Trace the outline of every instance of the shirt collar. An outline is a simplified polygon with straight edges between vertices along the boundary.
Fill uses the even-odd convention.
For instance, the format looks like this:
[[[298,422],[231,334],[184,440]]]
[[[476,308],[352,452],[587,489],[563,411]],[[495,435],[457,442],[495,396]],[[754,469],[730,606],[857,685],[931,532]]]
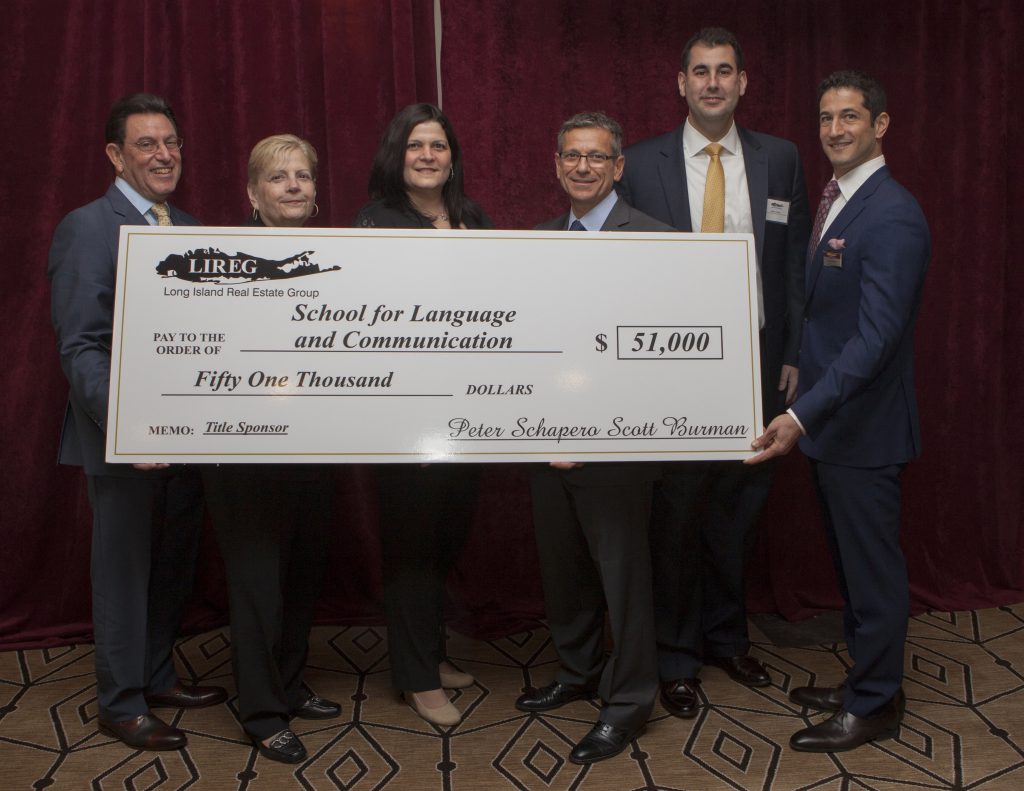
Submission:
[[[717,142],[721,144],[725,153],[733,155],[740,151],[740,142],[736,125],[734,120],[725,135],[719,141],[711,141],[695,128],[687,117],[683,131],[683,145],[684,157],[691,157],[703,154],[704,148],[712,142]]]
[[[115,184],[118,188],[144,218],[155,203],[142,196],[125,180],[119,176],[115,180]]]
[[[583,218],[579,218],[575,215],[574,211],[570,208],[569,218],[567,227],[571,225],[573,221],[579,220],[588,231],[597,231],[601,230],[617,200],[617,193],[613,189],[600,203],[586,213]]]
[[[878,170],[885,165],[884,156],[878,156],[859,165],[837,179],[840,192],[845,200],[849,201],[858,189]]]

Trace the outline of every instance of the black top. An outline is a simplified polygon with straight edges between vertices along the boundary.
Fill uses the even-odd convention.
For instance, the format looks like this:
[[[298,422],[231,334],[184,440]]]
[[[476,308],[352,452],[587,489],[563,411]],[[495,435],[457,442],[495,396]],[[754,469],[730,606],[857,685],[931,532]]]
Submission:
[[[360,209],[353,222],[353,227],[371,227],[405,229],[434,229],[432,223],[422,216],[414,212],[404,212],[386,205],[383,199],[378,199],[370,202]],[[468,229],[493,229],[493,223],[481,209],[480,214],[484,220],[476,224],[467,212],[463,219]]]

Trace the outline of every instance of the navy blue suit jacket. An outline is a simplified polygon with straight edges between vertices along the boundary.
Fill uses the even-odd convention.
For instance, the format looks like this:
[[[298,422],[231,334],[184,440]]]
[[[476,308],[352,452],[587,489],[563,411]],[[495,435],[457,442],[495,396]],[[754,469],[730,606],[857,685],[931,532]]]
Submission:
[[[114,184],[103,197],[71,212],[57,225],[49,253],[48,275],[51,281],[51,313],[61,365],[70,386],[69,400],[61,436],[60,459],[62,463],[84,466],[86,474],[129,476],[154,474],[135,470],[131,465],[109,464],[104,461],[115,285],[120,226],[125,225],[146,225],[147,221]],[[171,220],[176,225],[199,225],[198,220],[170,205]]]
[[[804,294],[804,272],[810,228],[810,219],[802,165],[796,146],[787,140],[738,128],[743,154],[752,216],[756,250],[761,272],[765,314],[764,339],[767,370],[762,372],[765,416],[767,421],[783,409],[783,398],[776,388],[783,364],[797,365]],[[683,125],[672,132],[637,143],[625,149],[625,171],[617,189],[626,201],[643,212],[682,231],[692,231],[682,140]],[[767,204],[769,197],[790,202],[788,224],[767,221]]]
[[[930,234],[923,214],[915,198],[892,178],[887,167],[880,168],[854,194],[821,238],[808,263],[806,277],[806,301],[798,396],[792,408],[808,434],[799,443],[805,455],[824,462],[859,467],[877,467],[906,462],[920,454],[920,436],[913,372],[913,335],[930,255]],[[831,240],[842,240],[841,265],[825,266],[825,252]]]

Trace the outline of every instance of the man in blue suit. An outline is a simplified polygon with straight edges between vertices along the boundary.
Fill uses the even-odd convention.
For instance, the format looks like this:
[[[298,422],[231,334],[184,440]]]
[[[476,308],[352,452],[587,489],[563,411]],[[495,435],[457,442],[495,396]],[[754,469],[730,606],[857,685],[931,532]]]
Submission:
[[[186,744],[185,734],[150,713],[150,706],[195,707],[218,704],[227,698],[223,688],[182,686],[173,665],[173,645],[183,611],[191,592],[203,507],[199,477],[193,470],[161,464],[108,464],[104,458],[115,285],[120,226],[125,225],[199,225],[196,219],[168,204],[181,174],[181,140],[172,110],[163,99],[149,94],[132,94],[114,103],[106,127],[106,153],[116,172],[115,181],[103,197],[69,213],[56,228],[50,251],[51,310],[61,365],[71,387],[61,439],[60,462],[84,467],[93,517],[91,556],[92,601],[99,730],[137,749],[178,749]]]
[[[906,569],[899,541],[902,471],[921,451],[913,372],[913,335],[930,255],[930,234],[917,200],[892,178],[882,154],[882,139],[889,125],[884,88],[863,72],[843,71],[831,74],[819,87],[819,135],[835,173],[823,195],[809,247],[798,397],[786,414],[778,416],[752,445],[761,452],[747,461],[755,464],[789,451],[798,442],[809,459],[824,519],[827,539],[844,600],[844,634],[853,663],[843,683],[834,687],[803,687],[792,690],[791,700],[817,710],[835,712],[829,719],[793,734],[790,746],[801,751],[837,752],[897,734],[906,702],[901,686],[909,597]]]
[[[733,116],[747,85],[740,44],[729,30],[705,27],[688,41],[682,52],[678,87],[689,108],[687,120],[674,131],[628,147],[620,192],[631,205],[681,231],[752,233],[755,239],[758,277],[763,413],[766,421],[783,411],[796,394],[804,263],[810,224],[802,166],[796,146],[789,141],[738,127]],[[769,492],[774,464],[752,470],[737,461],[677,462],[665,465],[663,481],[656,486],[650,537],[652,551],[662,705],[673,715],[686,718],[698,714],[697,675],[704,663],[718,666],[740,683],[763,687],[771,682],[765,667],[750,655],[744,583],[745,563],[754,540],[754,527]]]

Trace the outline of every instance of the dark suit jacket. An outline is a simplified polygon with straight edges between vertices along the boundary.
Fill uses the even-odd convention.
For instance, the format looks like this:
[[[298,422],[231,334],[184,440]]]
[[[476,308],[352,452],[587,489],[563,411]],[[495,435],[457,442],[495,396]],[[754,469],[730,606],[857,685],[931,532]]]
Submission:
[[[776,388],[783,364],[796,365],[800,341],[800,328],[804,301],[803,280],[810,227],[810,219],[801,160],[795,145],[783,139],[738,128],[744,159],[753,224],[756,250],[761,272],[765,314],[764,339],[767,370],[762,371],[765,417],[768,421],[783,408],[783,400]],[[625,171],[617,188],[624,199],[633,206],[681,231],[692,232],[682,140],[683,125],[672,132],[634,144],[625,150]],[[788,224],[766,221],[767,202],[770,197],[790,202]]]
[[[920,454],[920,439],[913,373],[913,334],[930,254],[930,234],[918,202],[882,167],[861,186],[823,234],[807,266],[805,322],[800,359],[799,393],[792,408],[807,432],[800,444],[806,456],[829,463],[870,468],[906,462]],[[824,266],[829,240],[843,240],[841,266]]]
[[[124,225],[147,225],[146,220],[114,184],[103,197],[71,212],[58,225],[50,248],[48,274],[51,281],[51,312],[62,368],[70,385],[70,395],[61,436],[60,461],[67,464],[82,465],[88,475],[152,476],[153,472],[143,473],[128,465],[111,465],[104,461],[115,282],[120,228]],[[170,205],[171,220],[176,225],[199,225],[198,220]]]
[[[660,474],[660,464],[644,462],[636,463],[597,462],[586,464],[582,467],[561,472],[571,481],[579,485],[598,486],[623,484],[656,479]],[[673,232],[675,229],[641,212],[619,199],[613,207],[601,229],[603,231],[634,232]],[[558,231],[567,229],[569,214],[567,213],[535,226],[535,230]]]

